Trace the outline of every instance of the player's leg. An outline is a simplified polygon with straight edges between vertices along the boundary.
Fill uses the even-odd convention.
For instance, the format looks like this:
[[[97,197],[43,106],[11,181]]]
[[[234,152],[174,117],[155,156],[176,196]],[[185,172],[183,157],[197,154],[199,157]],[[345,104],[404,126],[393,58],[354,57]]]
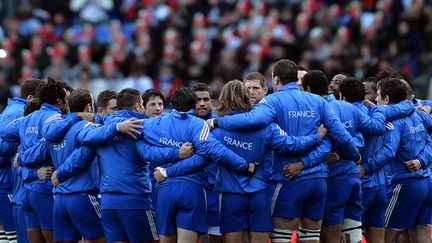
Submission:
[[[273,230],[271,218],[271,211],[269,202],[268,198],[268,194],[267,189],[263,191],[256,192],[247,195],[247,210],[248,230],[249,242],[253,243],[268,242],[269,238],[269,233]]]
[[[13,207],[13,221],[16,229],[17,235],[17,241],[21,243],[27,243],[29,242],[27,237],[26,222],[22,208],[22,206],[20,205],[14,204]]]
[[[129,242],[155,242],[159,240],[158,233],[156,228],[154,212],[152,209],[135,209],[131,210],[125,209],[117,210],[122,227],[126,233]]]
[[[160,183],[156,189],[156,198],[157,206],[155,210],[157,221],[156,220],[157,227],[159,234],[160,239],[160,243],[177,243],[177,235],[176,216],[178,204],[177,205],[179,193],[175,193],[179,190],[177,187],[177,183]]]
[[[359,177],[355,177],[350,179],[353,185],[349,199],[345,207],[344,216],[344,220],[342,226],[342,239],[344,243],[362,243],[362,217],[363,213],[362,200],[362,192],[361,181]]]
[[[385,225],[384,214],[386,210],[387,206],[386,195],[386,188],[383,186],[378,188],[373,188],[373,190],[363,190],[362,203],[364,211],[363,216],[363,220],[364,234],[366,239],[368,243],[385,243]]]
[[[0,231],[0,242],[5,237],[9,242],[14,243],[17,241],[16,230],[13,219],[12,206],[11,201],[12,195],[7,193],[0,193],[0,227],[2,227]]]
[[[31,191],[29,191],[29,201],[34,212],[39,222],[41,231],[46,243],[54,242],[53,235],[53,210],[54,202],[53,195],[49,194],[45,194]]]
[[[239,243],[244,242],[245,232],[243,231],[239,231],[237,232],[232,232],[223,234],[223,242],[226,243]],[[250,242],[252,242],[251,240]]]
[[[27,239],[28,239],[30,243],[44,243],[45,241],[44,237],[41,230],[39,221],[30,201],[30,192],[29,190],[25,190],[23,195],[24,197],[23,201],[22,210],[25,220],[26,229],[27,235]]]
[[[210,190],[208,191],[207,192],[207,211],[208,227],[209,225],[208,232],[208,243],[223,243],[223,238],[221,232],[220,234],[219,207],[220,209],[219,202],[219,193],[215,191],[211,190]]]
[[[232,243],[237,241],[238,242],[243,242],[244,240],[245,232],[248,228],[248,214],[247,216],[248,208],[248,196],[239,194],[227,193],[221,193],[219,198],[220,202],[220,226],[221,232],[223,236],[224,242]]]
[[[120,217],[118,210],[110,209],[102,209],[101,212],[101,220],[103,227],[106,239],[109,242],[128,242],[128,237],[126,232],[121,222]]]
[[[411,235],[412,241],[414,243],[431,242],[431,235],[430,237],[431,230],[431,226],[429,225],[417,225],[410,231]]]
[[[2,225],[0,225],[0,243],[9,243],[9,241],[4,230]]]

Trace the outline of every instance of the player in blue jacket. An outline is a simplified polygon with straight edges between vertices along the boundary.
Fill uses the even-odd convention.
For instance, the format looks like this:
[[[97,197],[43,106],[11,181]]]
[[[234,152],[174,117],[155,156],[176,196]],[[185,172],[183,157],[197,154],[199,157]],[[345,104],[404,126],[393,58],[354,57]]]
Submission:
[[[432,186],[429,167],[431,159],[430,156],[423,157],[423,153],[430,153],[429,149],[424,149],[430,139],[422,115],[418,112],[413,112],[410,116],[389,122],[386,127],[386,132],[381,146],[367,161],[363,161],[360,167],[360,176],[367,175],[380,170],[384,165],[388,164],[391,178],[391,189],[387,195],[388,205],[385,214],[385,224],[386,230],[385,234],[386,242],[392,242],[396,241],[399,235],[404,229],[412,229],[411,236],[414,242],[430,242],[430,228],[432,213]],[[394,104],[405,99],[407,95],[406,90],[406,86],[401,80],[392,78],[379,83],[377,100],[378,104]]]
[[[14,177],[17,172],[12,170],[12,161],[19,143],[15,142],[10,143],[6,141],[4,142],[9,144],[10,146],[5,153],[0,153],[0,234],[0,240],[5,239],[11,241],[18,240],[21,242],[28,242],[25,230],[24,217],[17,221],[22,223],[19,225],[14,225],[14,221],[12,217],[12,192],[14,181]],[[36,96],[36,90],[45,83],[39,79],[25,79],[20,87],[20,97],[16,97],[8,100],[8,106],[3,111],[0,116],[0,127],[6,127],[9,123],[18,118],[23,116],[24,112],[24,106]],[[0,143],[3,143],[0,137]],[[23,225],[24,227],[24,233],[23,230]],[[21,206],[16,206],[17,208]]]
[[[343,152],[342,157],[356,161],[360,159],[359,152],[352,139],[325,100],[316,95],[301,91],[297,85],[297,65],[289,60],[280,60],[275,64],[272,74],[272,83],[275,93],[267,96],[249,112],[220,118],[208,122],[228,130],[251,129],[262,128],[274,121],[289,135],[294,136],[312,135],[322,123],[327,128],[329,136]],[[297,230],[300,224],[299,239],[308,239],[312,242],[319,242],[320,231],[326,193],[326,184],[325,179],[327,172],[327,165],[320,160],[312,161],[300,161],[300,156],[284,155],[274,153],[273,162],[273,172],[270,178],[277,182],[273,196],[273,225],[274,229],[271,235],[273,239],[279,238],[289,240],[294,230]]]
[[[215,190],[221,193],[220,200],[221,207],[220,209],[221,231],[224,237],[224,242],[244,242],[244,234],[248,234],[251,242],[263,242],[268,241],[269,236],[268,232],[272,232],[271,214],[270,205],[267,192],[268,178],[266,176],[264,167],[259,167],[255,176],[251,178],[237,173],[228,168],[222,164],[217,164],[218,168],[215,185]],[[217,128],[212,131],[215,137],[220,141],[228,148],[232,150],[247,160],[255,160],[262,164],[265,162],[266,156],[271,149],[278,153],[296,153],[301,154],[310,150],[318,145],[323,136],[321,137],[317,134],[307,137],[301,137],[295,138],[287,135],[280,127],[275,124],[270,124],[269,126],[255,131],[241,132],[229,131]],[[251,110],[250,93],[241,81],[234,80],[227,83],[222,90],[219,100],[220,104],[218,111],[219,115],[223,116],[227,116]]]
[[[10,123],[1,133],[4,139],[11,141],[21,141],[20,147],[21,153],[31,147],[42,139],[40,132],[44,123],[51,118],[56,116],[59,112],[67,113],[69,109],[67,101],[67,97],[69,93],[67,90],[68,86],[62,82],[51,79],[49,79],[47,84],[40,89],[37,96],[39,97],[42,107],[38,110],[25,117],[20,124],[19,129],[10,126],[17,123]],[[32,239],[45,239],[48,243],[53,241],[52,231],[53,227],[52,222],[52,211],[53,207],[52,186],[50,180],[44,179],[37,179],[25,184],[26,192],[24,197],[23,204],[24,213],[26,216],[26,222],[28,237]],[[45,161],[37,166],[41,167],[48,165],[52,165],[52,161]]]
[[[116,100],[117,94],[115,91],[109,90],[104,90],[98,95],[97,99],[96,108],[95,123],[98,124],[103,124],[103,119],[106,114],[111,114],[117,111],[117,104]]]
[[[361,196],[361,182],[358,176],[358,171],[357,166],[353,160],[342,159],[329,163],[329,176],[327,180],[327,197],[325,207],[323,223],[323,230],[321,238],[323,242],[334,242],[339,240],[342,230],[342,224],[346,227],[343,232],[343,237],[352,240],[352,242],[357,242],[361,241],[361,219],[362,213]],[[371,107],[371,117],[370,117],[348,102],[336,100],[333,94],[328,95],[328,80],[323,72],[316,70],[312,70],[305,75],[303,79],[303,89],[323,97],[329,102],[330,106],[351,136],[363,135],[383,135],[385,131],[385,117],[382,111],[376,106]],[[361,142],[356,145],[360,148],[364,145],[363,139],[355,139]],[[332,150],[338,152],[338,150]]]

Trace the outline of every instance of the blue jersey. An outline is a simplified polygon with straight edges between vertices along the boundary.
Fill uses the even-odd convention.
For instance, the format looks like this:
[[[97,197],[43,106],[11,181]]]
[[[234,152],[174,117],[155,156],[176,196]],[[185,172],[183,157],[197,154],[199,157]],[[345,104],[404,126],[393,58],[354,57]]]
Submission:
[[[0,192],[10,192],[13,186],[13,174],[11,166],[11,162],[19,144],[20,143],[4,141],[0,138],[0,143],[3,143],[2,146],[8,146],[7,148],[3,147],[2,150],[5,149],[5,153],[0,153]],[[3,111],[0,115],[0,127],[5,127],[12,121],[18,118],[23,116],[24,111],[24,107],[27,103],[27,100],[17,97],[12,99],[8,99],[8,105]]]
[[[341,156],[350,160],[355,160],[360,157],[359,152],[348,132],[344,128],[328,104],[322,97],[309,93],[301,91],[295,82],[284,85],[274,93],[267,96],[249,112],[241,114],[220,118],[219,123],[219,127],[231,130],[247,130],[261,128],[273,122],[279,125],[288,135],[295,136],[303,136],[315,133],[320,124],[324,124],[328,131],[328,135],[336,144],[340,148]],[[278,181],[282,181],[289,180],[283,176],[283,167],[288,163],[293,163],[301,160],[300,156],[274,153],[272,179]],[[298,178],[307,178],[320,177],[327,172],[327,165],[323,163],[326,159],[322,159],[306,163],[304,168]],[[319,145],[316,150],[321,149]],[[324,153],[324,157],[328,154]]]
[[[29,167],[51,158],[59,176],[58,177],[62,178],[62,174],[65,167],[61,167],[64,162],[66,162],[69,156],[76,156],[72,153],[79,147],[77,140],[77,133],[90,122],[87,121],[79,121],[73,125],[67,132],[63,139],[57,140],[57,142],[51,143],[47,141],[40,141],[38,144],[27,150],[19,157],[20,164]],[[99,171],[96,163],[90,163],[78,172],[74,173],[74,176],[55,187],[53,191],[55,193],[68,194],[82,192],[94,193],[98,192],[99,180]],[[82,157],[81,160],[88,156],[90,157],[95,155],[94,151],[87,151],[91,154]],[[63,120],[67,121],[67,118]]]
[[[218,128],[212,131],[215,137],[224,145],[248,161],[257,161],[260,165],[264,165],[266,157],[269,151],[273,150],[278,153],[284,154],[288,153],[293,154],[301,154],[309,151],[320,143],[322,139],[318,134],[302,137],[293,137],[288,135],[277,125],[273,123],[268,126],[260,130],[246,132],[230,131]],[[223,165],[219,163],[216,180],[215,190],[219,192],[236,193],[242,194],[258,192],[267,189],[268,185],[268,178],[265,173],[265,166],[260,166],[257,172],[252,178],[235,172]]]
[[[431,176],[429,168],[430,162],[430,149],[428,149],[431,139],[428,133],[425,121],[425,115],[418,111],[414,111],[410,116],[394,120],[386,124],[386,133],[383,138],[382,145],[363,165],[367,174],[371,174],[381,169],[384,165],[388,164],[388,172],[391,178],[391,183],[397,183],[412,178],[422,178]],[[406,169],[405,162],[419,157],[422,164],[422,168],[415,172],[410,172]]]
[[[329,95],[324,98],[329,102],[331,108],[344,126],[351,136],[362,136],[362,134],[369,135],[383,135],[385,132],[385,117],[381,109],[377,106],[372,106],[371,109],[371,117],[370,117],[348,102],[338,100],[337,101],[333,95]],[[351,160],[342,159],[329,164],[329,178],[341,175],[358,175],[357,165]],[[363,139],[355,139],[355,141],[362,141],[356,145],[360,148],[364,145]],[[340,150],[336,148],[336,152],[340,155]]]

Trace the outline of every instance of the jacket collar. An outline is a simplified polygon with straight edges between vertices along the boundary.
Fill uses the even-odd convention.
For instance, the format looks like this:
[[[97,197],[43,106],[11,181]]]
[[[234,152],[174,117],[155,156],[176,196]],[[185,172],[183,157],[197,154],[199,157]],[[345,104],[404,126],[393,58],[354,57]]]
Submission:
[[[58,107],[48,103],[43,103],[41,109],[41,110],[45,110],[56,111],[60,113],[62,113],[60,109]]]
[[[280,87],[276,92],[282,91],[295,89],[296,90],[300,90],[300,89],[296,82],[290,82]]]

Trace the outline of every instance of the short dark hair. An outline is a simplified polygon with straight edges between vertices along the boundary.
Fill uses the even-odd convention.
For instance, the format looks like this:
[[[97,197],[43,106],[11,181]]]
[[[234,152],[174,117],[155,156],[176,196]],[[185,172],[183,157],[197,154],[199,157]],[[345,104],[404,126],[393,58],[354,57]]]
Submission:
[[[296,82],[298,78],[297,79],[297,74],[298,70],[297,65],[293,62],[289,60],[285,59],[283,59],[276,62],[273,68],[273,76],[277,76],[278,77],[282,84],[286,84],[290,82]]]
[[[400,80],[401,79],[393,78],[389,78],[383,80],[379,82],[379,86],[380,92],[381,97],[385,97],[387,95],[389,98],[389,103],[397,103],[406,99],[407,97],[407,85]]]
[[[70,110],[70,112],[83,112],[88,104],[92,104],[92,99],[90,93],[87,89],[77,89],[70,94],[68,98],[68,102]]]
[[[192,87],[193,92],[194,91],[195,92],[199,91],[197,92],[208,92],[210,96],[210,98],[213,98],[213,95],[211,90],[209,86],[210,85],[208,85],[204,83],[198,83],[196,84]]]
[[[177,110],[181,112],[186,112],[190,110],[195,108],[196,104],[197,97],[194,91],[190,88],[185,87],[181,87],[176,90],[171,99],[171,104],[172,108]]]
[[[264,74],[263,76],[261,73],[257,72],[253,72],[251,73],[250,73],[245,77],[243,82],[247,81],[248,80],[259,80],[260,85],[264,88],[266,85]]]
[[[41,103],[48,103],[53,105],[57,104],[57,99],[59,99],[64,100],[66,96],[65,83],[51,78],[48,78],[47,84],[40,88],[38,91],[37,97],[39,97]]]
[[[351,103],[359,101],[363,101],[365,97],[365,88],[362,82],[359,80],[355,78],[346,78],[340,83],[339,90],[340,88],[340,93],[345,97],[346,101]]]
[[[405,79],[401,74],[396,71],[389,69],[385,69],[387,70],[383,70],[377,73],[375,77],[375,82],[377,83],[382,80],[388,78]]]
[[[38,98],[34,98],[25,105],[24,110],[24,116],[28,116],[26,115],[30,114],[35,111],[40,109],[42,104]]]
[[[328,93],[328,87],[329,83],[327,78],[325,74],[322,71],[318,70],[314,70],[307,72],[303,78],[302,85],[304,88],[308,87],[311,89],[311,93],[317,94],[320,95],[327,95]]]
[[[117,94],[115,91],[109,90],[104,90],[98,95],[97,100],[96,108],[100,107],[103,109],[104,109],[108,106],[108,102],[112,99],[117,99]]]
[[[140,94],[138,90],[131,88],[125,88],[118,93],[117,98],[117,106],[118,110],[127,110],[131,109],[134,105],[140,102]]]
[[[150,88],[145,91],[142,96],[143,101],[143,105],[146,106],[146,105],[150,100],[150,98],[156,96],[161,98],[162,102],[165,100],[163,95],[159,90],[152,88]]]
[[[23,81],[20,86],[20,97],[25,99],[29,96],[36,96],[37,92],[45,83],[43,80],[35,78],[30,78]]]

